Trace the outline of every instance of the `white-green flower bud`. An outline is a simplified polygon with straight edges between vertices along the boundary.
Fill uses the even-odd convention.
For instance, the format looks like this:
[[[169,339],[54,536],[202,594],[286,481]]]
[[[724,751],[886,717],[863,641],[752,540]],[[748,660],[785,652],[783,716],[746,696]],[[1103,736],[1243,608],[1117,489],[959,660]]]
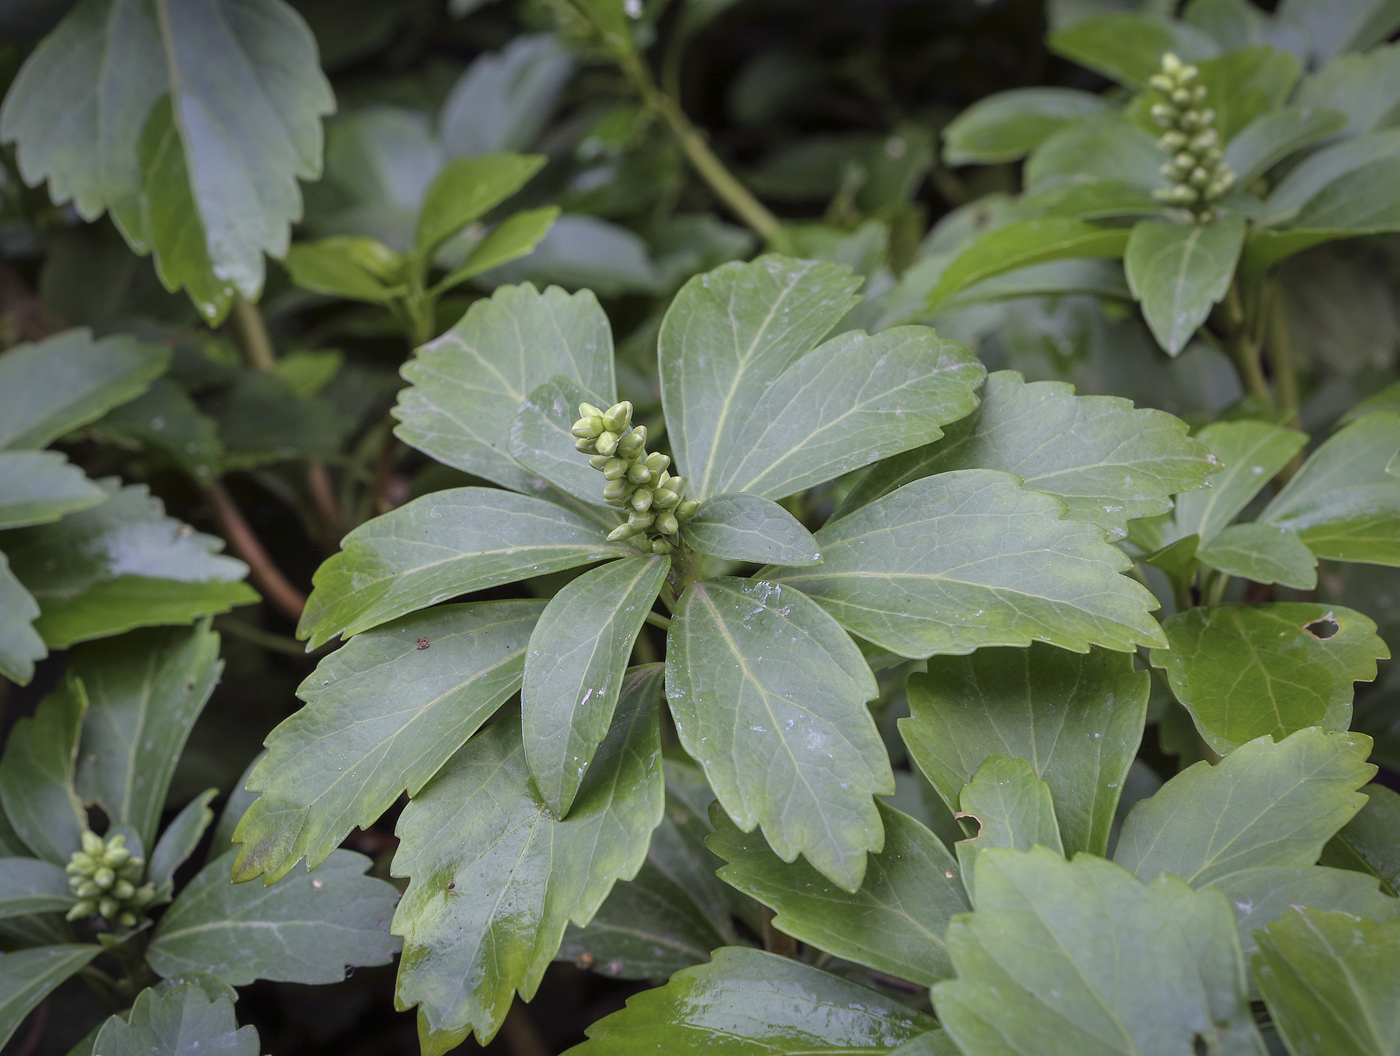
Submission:
[[[580,438],[575,441],[575,448],[577,451],[589,453],[596,451],[596,440],[585,438]]]
[[[638,512],[646,512],[651,507],[654,497],[654,493],[652,489],[644,487],[640,487],[631,497],[630,502],[632,509]]]
[[[1189,89],[1177,87],[1170,92],[1170,99],[1171,103],[1178,107],[1185,107],[1191,104],[1193,94]]]
[[[656,474],[666,471],[670,463],[670,457],[662,453],[652,453],[647,456],[646,461],[647,468]]]
[[[662,555],[671,553],[675,550],[671,543],[663,539],[654,539],[651,544],[651,549],[653,553]]]
[[[105,854],[105,859],[108,865],[116,867],[128,862],[132,859],[132,854],[124,845],[124,841],[120,844],[115,842],[107,847]],[[117,839],[123,839],[120,835]]]
[[[628,522],[629,526],[638,531],[642,531],[651,527],[655,520],[654,514],[647,512],[642,513],[634,512],[629,515]]]
[[[133,884],[126,880],[118,880],[113,886],[111,892],[114,898],[124,901],[128,900],[135,894],[135,888]]]
[[[1197,167],[1191,172],[1187,178],[1187,182],[1192,186],[1199,188],[1203,188],[1209,184],[1211,179],[1210,174],[1205,168]]]
[[[73,888],[74,893],[80,898],[90,898],[95,897],[101,893],[102,889],[93,879],[84,879]]]
[[[632,464],[628,470],[627,476],[630,481],[635,484],[646,484],[652,481],[653,475],[644,463],[638,462]]]
[[[604,413],[601,409],[589,403],[584,402],[579,405],[579,412],[580,416],[586,418],[597,417],[601,417]]]
[[[605,479],[609,481],[619,480],[626,475],[630,465],[625,459],[614,456],[608,459],[602,470]]]
[[[605,428],[615,433],[622,433],[630,427],[633,410],[632,404],[627,401],[622,401],[608,409],[602,416],[602,421]]]
[[[1157,146],[1165,152],[1174,153],[1187,146],[1188,140],[1185,134],[1179,131],[1173,130],[1166,133],[1157,140]]]
[[[639,530],[633,527],[629,524],[622,524],[612,530],[607,537],[608,541],[615,542],[622,541],[638,533]]]
[[[81,837],[82,849],[87,855],[94,857],[100,856],[105,849],[105,844],[101,837],[89,831],[84,831]]]
[[[608,464],[613,461],[613,456],[593,455],[589,457],[589,465],[595,470],[604,471]]]
[[[99,900],[98,905],[99,912],[102,917],[109,920],[116,916],[120,909],[120,905],[116,899],[110,897],[106,897]]]
[[[1148,82],[1150,86],[1165,94],[1170,93],[1176,85],[1173,79],[1162,73],[1157,73],[1150,77]],[[1154,106],[1153,110],[1154,116],[1157,108]]]
[[[656,528],[662,535],[675,535],[679,528],[679,524],[675,515],[669,512],[661,515],[656,522]]]
[[[130,912],[121,912],[117,918],[117,922],[124,927],[134,927],[137,922],[136,916]]]
[[[96,868],[96,864],[91,857],[82,851],[73,853],[65,868],[68,873],[75,875],[90,875],[91,871]]]
[[[66,919],[70,921],[75,921],[90,916],[96,911],[97,907],[96,902],[87,899],[83,899],[74,904],[66,915]]]
[[[592,443],[597,453],[605,455],[613,455],[617,450],[619,439],[616,433],[605,430]]]
[[[676,508],[675,515],[678,521],[683,523],[691,518],[699,506],[699,502],[692,500],[688,500],[683,502]]]
[[[1198,85],[1192,90],[1191,95],[1193,104],[1199,105],[1205,101],[1207,94],[1207,88],[1203,85]]]
[[[618,452],[621,456],[631,459],[636,458],[644,452],[645,437],[635,430],[619,439]]]
[[[1161,59],[1161,69],[1168,74],[1178,74],[1182,69],[1184,65],[1179,57],[1173,52],[1165,52]]]
[[[622,479],[618,479],[609,482],[605,487],[603,493],[605,500],[611,502],[615,500],[623,500],[632,490],[628,482]]]

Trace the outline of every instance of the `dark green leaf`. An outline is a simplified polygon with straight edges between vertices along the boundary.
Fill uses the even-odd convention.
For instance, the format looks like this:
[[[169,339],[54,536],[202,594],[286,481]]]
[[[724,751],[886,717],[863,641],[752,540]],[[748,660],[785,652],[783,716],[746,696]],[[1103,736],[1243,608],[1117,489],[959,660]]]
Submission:
[[[942,426],[967,416],[978,404],[974,392],[985,376],[985,369],[963,346],[940,339],[929,327],[896,327],[871,336],[859,331],[840,335],[800,358],[767,387],[747,418],[734,422],[724,441],[730,447],[712,490],[716,492],[744,492],[775,500],[807,489],[876,460],[929,443],[943,435]]]
[[[692,518],[684,525],[683,536],[685,544],[701,553],[732,560],[797,567],[820,564],[821,558],[816,542],[809,531],[785,509],[772,501],[749,494],[734,493],[714,496],[702,502]]]
[[[815,535],[824,563],[813,570],[769,570],[763,574],[812,596],[849,630],[900,655],[918,659],[937,653],[965,653],[986,645],[1024,645],[1041,640],[1079,652],[1094,644],[1129,652],[1137,643],[1162,644],[1161,631],[1147,612],[1156,603],[1144,587],[1117,575],[1128,560],[1105,542],[1101,528],[1061,519],[1065,507],[1057,499],[1020,488],[1011,474],[982,470],[958,470],[916,480],[828,525]]]
[[[64,944],[17,950],[0,954],[0,1048],[6,1045],[30,1011],[61,983],[83,967],[103,950],[97,945]]]
[[[860,282],[846,267],[768,255],[750,263],[732,263],[690,280],[677,294],[662,323],[658,349],[663,401],[677,466],[690,483],[689,493],[700,500],[720,491],[721,470],[732,455],[735,436],[753,421],[755,410],[767,387],[803,356],[860,300],[852,294]]]
[[[1142,737],[1150,680],[1146,671],[1135,671],[1130,656],[1097,649],[1080,655],[1036,643],[1028,649],[982,649],[965,657],[931,657],[927,674],[911,675],[907,689],[911,715],[898,725],[912,757],[951,810],[958,810],[961,791],[988,757],[995,755],[1024,758],[1038,777],[1050,786],[1066,852],[1106,853],[1110,829],[1123,784]]]
[[[856,484],[838,510],[838,517],[910,482],[933,474],[962,469],[992,469],[1017,474],[1026,489],[1052,494],[1069,506],[1068,518],[1102,526],[1116,539],[1126,535],[1128,520],[1161,514],[1171,508],[1171,495],[1204,487],[1215,469],[1209,451],[1188,436],[1184,422],[1157,410],[1136,408],[1119,397],[1076,396],[1071,386],[1061,382],[1027,382],[1015,371],[998,371],[988,377],[979,411],[950,427],[943,441],[883,461]],[[1056,444],[1044,443],[1047,436],[1060,438]]]
[[[1378,784],[1370,784],[1363,789],[1369,798],[1366,804],[1325,847],[1321,860],[1324,864],[1361,871],[1379,879],[1387,893],[1393,896],[1400,895],[1400,794]]]
[[[1026,852],[1036,846],[1043,846],[1063,855],[1064,850],[1050,789],[1047,783],[1038,779],[1029,762],[1022,758],[993,755],[984,762],[961,792],[957,817],[974,823],[977,831],[973,838],[958,841],[955,846],[963,880],[969,890],[976,893],[976,864],[982,851],[992,848],[1009,848]]]
[[[1228,142],[1260,115],[1280,107],[1295,86],[1302,69],[1298,59],[1288,51],[1262,46],[1237,49],[1199,63],[1199,83],[1207,89],[1207,103],[1216,114],[1215,125],[1222,140]]]
[[[1393,1056],[1400,1033],[1400,1004],[1394,997],[1400,990],[1400,921],[1377,923],[1350,914],[1295,909],[1258,934],[1259,952],[1253,963],[1254,976],[1274,1021],[1294,1056],[1323,1056],[1343,1052],[1357,1056]]]
[[[873,796],[895,792],[889,761],[865,702],[878,695],[878,687],[857,647],[833,620],[802,593],[771,583],[722,578],[693,583],[679,600],[668,635],[667,693],[682,745],[702,766],[723,808],[744,832],[759,826],[779,857],[791,863],[801,852],[812,866],[850,892],[860,887],[868,851],[881,849],[884,836]]]
[[[1055,217],[1090,220],[1158,215],[1162,215],[1170,211],[1146,188],[1137,184],[1112,180],[1098,180],[1087,178],[1078,182],[1058,182],[1023,195],[1017,200],[1015,214],[1020,219]],[[1109,261],[1086,259],[1075,262],[1082,266],[1093,264],[1121,274],[1121,269]],[[957,299],[959,304],[970,295],[969,291]],[[1070,261],[1049,262],[1064,265]]]
[[[1058,185],[1111,182],[1128,185],[1148,193],[1167,185],[1161,170],[1163,155],[1151,133],[1132,123],[1121,111],[1113,111],[1066,127],[1051,136],[1033,152],[1024,169],[1023,182],[1028,191],[1034,192]]]
[[[114,0],[83,0],[32,53],[9,90],[0,117],[0,137],[17,143],[20,169],[28,184],[47,180],[55,203],[73,202],[81,217],[91,220],[108,210],[136,252],[155,252],[158,271],[169,289],[185,286],[206,320],[220,320],[237,293],[256,300],[264,280],[264,253],[280,258],[287,250],[289,224],[301,217],[299,180],[321,175],[322,117],[334,108],[333,96],[317,62],[315,41],[299,15],[281,0],[208,0],[194,8],[164,0],[130,9]]]
[[[150,966],[164,977],[192,971],[208,973],[238,987],[260,979],[305,983],[328,983],[343,980],[346,966],[389,964],[400,946],[387,927],[398,896],[393,886],[364,874],[372,862],[358,853],[337,850],[312,874],[299,873],[271,887],[228,882],[235,852],[230,851],[207,864],[182,891],[160,921],[145,955]]]
[[[300,397],[288,381],[274,373],[245,369],[237,375],[232,386],[219,402],[214,416],[225,452],[222,462],[222,470],[245,469],[268,463],[298,459],[333,458],[339,453],[339,441],[348,426],[328,399]]]
[[[890,997],[793,960],[750,949],[729,946],[716,951],[713,962],[676,973],[665,987],[644,991],[629,1000],[626,1008],[589,1026],[589,1040],[575,1049],[577,1056],[625,1056],[643,1051],[716,1056],[820,1056],[825,1053],[873,1056],[887,1052],[935,1028],[932,1018]]]
[[[459,488],[430,494],[360,526],[344,538],[342,551],[320,566],[298,630],[314,649],[337,635],[348,637],[415,610],[468,593],[550,572],[637,553],[625,543],[608,543],[598,527],[578,515],[542,500],[486,488]]]
[[[427,261],[442,243],[495,206],[517,192],[539,170],[546,160],[542,155],[525,155],[502,153],[473,158],[458,158],[444,167],[427,189],[419,218],[416,240],[417,252]]]
[[[645,860],[649,836],[661,819],[664,802],[658,723],[662,670],[657,666],[630,671],[611,731],[593,760],[568,819],[557,820],[535,793],[525,761],[518,718],[506,716],[463,747],[406,808],[397,827],[401,842],[394,863],[395,874],[412,878],[395,914],[394,931],[406,939],[396,997],[400,1007],[420,1006],[420,1029],[438,1050],[473,1029],[484,1043],[497,1032],[517,992],[531,1000],[562,939],[567,923],[587,924],[617,881],[635,876]]]
[[[223,1056],[257,1056],[259,1049],[257,1031],[252,1025],[239,1028],[230,997],[214,998],[197,985],[187,983],[161,992],[153,988],[141,991],[129,1012],[111,1016],[102,1026],[96,1037],[93,1051],[104,1056]]]
[[[64,912],[74,904],[76,898],[70,890],[68,874],[59,866],[51,862],[22,857],[0,857],[0,918],[55,911]]]
[[[1179,354],[1229,288],[1245,237],[1245,219],[1237,214],[1228,214],[1199,224],[1147,219],[1135,225],[1129,238],[1124,259],[1129,286],[1142,305],[1145,318],[1159,344],[1172,356]]]
[[[551,599],[530,636],[521,692],[522,733],[527,763],[541,799],[557,818],[567,816],[596,750],[609,729],[633,646],[671,566],[668,556],[638,555],[603,565],[572,580]]]
[[[604,408],[611,403],[608,398],[590,391],[565,375],[557,375],[533,390],[520,406],[509,428],[509,453],[520,464],[579,501],[595,506],[603,504],[604,478],[590,466],[587,456],[576,449],[571,429],[578,416],[580,402],[588,402]]]
[[[1291,106],[1263,112],[1242,128],[1231,138],[1225,151],[1224,160],[1236,174],[1238,185],[1247,186],[1288,156],[1333,136],[1345,126],[1346,118],[1333,110]]]
[[[65,331],[41,342],[19,345],[0,356],[0,447],[37,449],[98,418],[109,409],[137,396],[165,369],[171,353],[161,346],[140,344],[128,335],[116,335],[96,341],[86,328]]]
[[[1049,35],[1048,44],[1052,51],[1131,87],[1142,87],[1159,68],[1162,54],[1169,51],[1188,61],[1211,58],[1219,52],[1219,46],[1207,35],[1193,26],[1158,15],[1133,13],[1086,19]]]
[[[1241,267],[1246,274],[1254,275],[1304,250],[1325,242],[1400,230],[1400,193],[1395,189],[1400,176],[1400,158],[1388,157],[1364,165],[1338,177],[1307,201],[1282,227],[1258,229],[1251,233],[1246,245]]]
[[[560,212],[557,207],[545,207],[516,213],[493,227],[441,281],[434,286],[434,291],[445,291],[469,279],[532,253],[549,231]]]
[[[1239,576],[1258,583],[1276,583],[1302,590],[1312,590],[1316,585],[1316,557],[1295,532],[1272,525],[1249,523],[1228,526],[1206,545],[1198,548],[1197,555],[1203,563],[1229,575]]]
[[[156,452],[198,481],[205,482],[215,476],[223,460],[224,453],[217,422],[196,405],[182,384],[167,376],[156,379],[144,394],[110,411],[88,430],[89,434],[100,440]],[[279,361],[279,366],[291,359],[290,355]],[[265,428],[267,421],[261,418],[258,423]]]
[[[248,807],[232,837],[242,844],[233,874],[241,881],[263,874],[265,884],[278,880],[304,855],[310,868],[320,865],[354,826],[369,827],[405,790],[414,795],[463,743],[520,687],[529,636],[544,605],[536,601],[496,601],[444,606],[404,618],[358,636],[323,660],[297,691],[307,705],[267,736],[268,753],[253,767],[246,784],[261,795]]]
[[[718,831],[707,842],[728,864],[718,872],[722,880],[775,911],[774,926],[797,939],[832,954],[926,987],[953,974],[942,936],[951,917],[970,908],[955,861],[939,839],[912,818],[882,803],[878,806],[886,837],[882,851],[871,855],[862,885],[853,893],[843,890],[803,862],[784,864],[757,833],[743,834],[718,808],[711,812]]]
[[[658,292],[658,273],[649,253],[647,243],[630,229],[595,216],[575,213],[560,214],[528,255],[500,266],[481,276],[479,284],[491,287],[504,283],[534,283],[541,286],[555,284],[569,289],[590,290],[599,296],[612,297],[634,294],[654,294]]]
[[[1132,300],[1120,263],[1112,260],[1086,259],[1053,261],[1018,269],[974,285],[955,297],[947,307],[952,310],[976,304],[1032,297],[1088,294],[1107,299]]]
[[[74,786],[74,773],[87,698],[81,682],[70,679],[43,699],[32,717],[17,720],[8,737],[0,764],[0,802],[16,834],[39,856],[57,865],[67,865],[71,854],[81,848],[81,835],[87,828],[86,812]]]
[[[1209,478],[1206,488],[1178,496],[1176,500],[1175,522],[1182,535],[1196,534],[1207,544],[1230,523],[1307,442],[1306,436],[1298,431],[1263,422],[1245,420],[1212,423],[1197,434],[1197,439],[1210,448],[1223,470]]]
[[[1264,1055],[1251,1014],[1235,923],[1224,896],[1214,890],[1195,891],[1174,877],[1163,877],[1147,885],[1114,864],[1083,854],[1071,863],[1046,848],[1025,852],[993,848],[979,857],[973,913],[953,921],[946,937],[959,978],[938,984],[933,991],[935,1008],[944,1027],[967,1056],[1006,1056],[1034,1052],[1091,1052],[1097,1054],[1188,1053],[1198,1045],[1210,1053]]]
[[[453,328],[422,349],[402,372],[411,385],[401,392],[394,414],[401,421],[395,432],[403,441],[450,465],[518,491],[535,491],[536,479],[507,454],[511,423],[519,406],[533,390],[560,373],[610,401],[615,392],[612,339],[608,320],[591,292],[570,295],[553,287],[542,294],[529,284],[497,289],[490,299],[476,302]]]
[[[1364,805],[1365,797],[1355,791],[1375,773],[1375,767],[1365,762],[1371,739],[1360,735],[1307,728],[1277,743],[1266,736],[1242,745],[1214,766],[1200,761],[1172,778],[1152,797],[1137,804],[1126,819],[1115,853],[1115,861],[1146,879],[1170,872],[1200,887],[1242,869],[1264,866],[1299,867],[1315,863],[1324,844]]]
[[[336,297],[386,304],[407,291],[400,278],[401,260],[395,252],[375,239],[363,236],[333,236],[317,241],[292,245],[284,262],[293,281],[302,288]]]
[[[26,451],[0,452],[0,529],[26,526],[54,521],[69,513],[87,508],[107,500],[108,493],[87,479],[81,470],[69,464],[64,456],[56,452]]]
[[[99,804],[113,825],[131,825],[144,848],[153,846],[170,782],[189,733],[213,690],[223,666],[218,657],[220,640],[206,625],[194,628],[141,631],[76,649],[68,669],[82,682],[89,702],[81,742],[77,789],[85,802]]]
[[[1109,104],[1100,96],[1079,90],[1063,88],[1021,88],[997,93],[982,99],[964,111],[943,130],[944,160],[949,165],[1014,161],[1028,153],[1061,127],[1109,110]]]
[[[175,871],[193,854],[214,816],[209,804],[218,793],[218,789],[208,789],[185,806],[168,825],[152,849],[146,878],[155,884],[159,895],[165,898],[170,897]]]
[[[39,615],[39,605],[11,571],[7,556],[0,551],[0,675],[22,685],[27,684],[33,675],[35,661],[48,654],[43,640],[33,628],[33,622]]]

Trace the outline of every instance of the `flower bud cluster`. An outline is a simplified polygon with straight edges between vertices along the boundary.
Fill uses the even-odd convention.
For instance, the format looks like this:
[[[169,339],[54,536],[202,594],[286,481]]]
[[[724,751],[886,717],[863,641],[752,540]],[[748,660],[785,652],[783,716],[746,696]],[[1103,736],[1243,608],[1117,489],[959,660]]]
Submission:
[[[1235,174],[1224,160],[1213,109],[1204,106],[1208,90],[1197,82],[1199,68],[1183,63],[1174,53],[1163,54],[1160,70],[1148,80],[1160,97],[1149,109],[1153,122],[1164,131],[1156,143],[1171,159],[1160,168],[1173,185],[1155,192],[1157,199],[1201,213],[1227,193],[1235,182]]]
[[[66,867],[70,887],[79,900],[67,914],[67,920],[74,921],[98,914],[103,918],[131,928],[137,923],[138,915],[157,896],[152,883],[139,884],[146,863],[125,847],[125,836],[118,834],[106,840],[87,830],[82,834],[82,850],[73,853]]]
[[[685,479],[668,474],[669,456],[646,452],[647,429],[643,426],[632,427],[633,406],[624,400],[605,411],[585,402],[579,406],[580,419],[571,427],[578,450],[589,454],[592,467],[602,473],[606,481],[604,501],[627,512],[628,520],[608,534],[611,541],[630,539],[641,551],[666,555],[675,549],[680,526],[693,515],[699,503],[684,499]]]

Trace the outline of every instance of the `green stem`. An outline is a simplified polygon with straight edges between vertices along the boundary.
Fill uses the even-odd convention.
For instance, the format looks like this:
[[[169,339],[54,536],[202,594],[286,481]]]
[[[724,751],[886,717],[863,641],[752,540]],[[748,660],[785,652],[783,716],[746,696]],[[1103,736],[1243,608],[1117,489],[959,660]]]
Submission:
[[[1273,396],[1262,368],[1262,350],[1260,342],[1251,333],[1245,308],[1242,303],[1238,285],[1232,283],[1226,297],[1226,309],[1230,324],[1230,334],[1227,346],[1247,392],[1273,407]]]
[[[276,371],[276,360],[274,348],[260,311],[256,306],[239,295],[233,302],[230,320],[248,365],[256,369],[271,372]]]
[[[664,630],[669,629],[671,622],[669,618],[658,613],[654,612],[648,612],[645,618],[646,623]]]
[[[688,586],[700,579],[703,556],[681,544],[672,555],[672,566],[669,579],[676,600],[682,595]],[[667,607],[674,609],[673,604]]]

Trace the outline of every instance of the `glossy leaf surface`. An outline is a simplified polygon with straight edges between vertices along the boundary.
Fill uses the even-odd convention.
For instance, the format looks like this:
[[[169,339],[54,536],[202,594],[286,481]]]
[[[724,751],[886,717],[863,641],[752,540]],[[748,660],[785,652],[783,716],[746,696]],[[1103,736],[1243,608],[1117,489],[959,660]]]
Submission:
[[[1064,851],[1049,785],[1038,779],[1025,759],[991,756],[981,765],[971,781],[962,790],[957,817],[977,830],[974,837],[956,842],[955,848],[965,884],[976,897],[976,865],[982,852],[992,848],[1008,848],[1025,852],[1040,845],[1063,855]]]
[[[576,449],[571,427],[579,415],[578,406],[583,402],[606,406],[608,399],[587,389],[566,375],[556,375],[530,392],[519,408],[509,428],[509,454],[520,464],[572,497],[593,506],[601,506],[605,479],[589,465],[587,456]]]
[[[759,496],[740,493],[728,493],[705,499],[684,527],[683,538],[686,545],[703,554],[740,561],[800,567],[818,565],[822,559],[815,540],[808,530],[783,507]]]
[[[1270,423],[1252,421],[1214,422],[1197,433],[1197,439],[1209,448],[1224,468],[1210,477],[1206,488],[1181,495],[1176,499],[1175,520],[1181,535],[1198,534],[1205,544],[1227,526],[1307,442],[1305,434]]]
[[[51,522],[65,515],[104,502],[109,495],[57,452],[0,451],[0,529],[20,527]]]
[[[1196,555],[1203,563],[1224,573],[1264,584],[1276,583],[1302,590],[1313,590],[1317,581],[1317,558],[1295,532],[1272,525],[1250,523],[1227,526],[1206,545],[1197,549]]]
[[[0,857],[0,918],[52,911],[66,912],[76,900],[69,886],[67,872],[52,862],[22,857]]]

